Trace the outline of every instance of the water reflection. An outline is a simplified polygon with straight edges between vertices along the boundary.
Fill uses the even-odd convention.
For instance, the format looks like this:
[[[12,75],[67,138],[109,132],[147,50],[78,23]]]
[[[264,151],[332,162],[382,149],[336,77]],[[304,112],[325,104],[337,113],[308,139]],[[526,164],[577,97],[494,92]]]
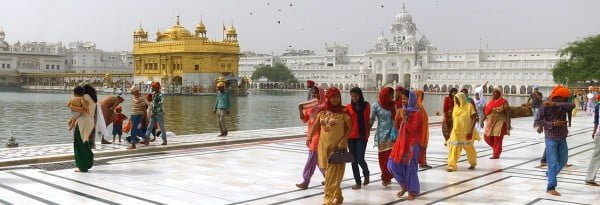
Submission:
[[[71,115],[66,106],[67,100],[71,97],[71,93],[4,92],[0,92],[0,143],[4,144],[8,139],[9,131],[13,130],[21,145],[37,145],[67,143],[72,142],[72,134],[67,129],[67,120]],[[275,128],[302,125],[297,116],[297,104],[306,98],[307,92],[289,91],[252,91],[248,97],[233,97],[231,113],[227,119],[227,125],[230,130],[241,130]],[[215,96],[165,96],[166,127],[170,131],[180,134],[213,133],[219,132],[216,119],[212,111],[214,107]],[[441,110],[441,103],[445,95],[429,94],[425,98],[425,106],[429,114],[432,115]],[[122,106],[125,115],[129,115],[131,110],[131,96],[127,95]],[[514,105],[523,103],[527,98],[522,97],[509,97],[510,104]],[[376,102],[377,93],[365,93],[365,98],[370,102]],[[350,99],[349,93],[344,93],[342,97],[343,103],[348,103]]]

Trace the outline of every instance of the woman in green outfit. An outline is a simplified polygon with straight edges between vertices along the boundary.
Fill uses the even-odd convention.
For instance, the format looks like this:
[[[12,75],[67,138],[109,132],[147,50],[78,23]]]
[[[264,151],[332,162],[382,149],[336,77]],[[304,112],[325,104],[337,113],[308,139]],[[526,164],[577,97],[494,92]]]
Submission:
[[[78,169],[75,171],[83,172],[87,172],[93,165],[93,154],[91,150],[93,146],[94,138],[95,134],[97,106],[97,99],[96,90],[92,86],[88,85],[84,85],[84,98],[87,102],[87,108],[85,112],[77,119],[77,121],[74,133],[74,153],[75,163]]]

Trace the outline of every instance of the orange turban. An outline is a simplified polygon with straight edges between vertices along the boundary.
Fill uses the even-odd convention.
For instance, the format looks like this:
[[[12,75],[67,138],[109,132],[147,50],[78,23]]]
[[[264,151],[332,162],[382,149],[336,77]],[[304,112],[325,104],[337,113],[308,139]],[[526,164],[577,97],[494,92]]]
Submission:
[[[151,85],[152,88],[156,88],[160,89],[161,87],[160,83],[158,82],[153,82]]]
[[[571,96],[570,93],[569,89],[566,87],[558,85],[552,91],[551,96],[550,94],[550,99],[554,98],[552,97],[556,97],[569,98]]]

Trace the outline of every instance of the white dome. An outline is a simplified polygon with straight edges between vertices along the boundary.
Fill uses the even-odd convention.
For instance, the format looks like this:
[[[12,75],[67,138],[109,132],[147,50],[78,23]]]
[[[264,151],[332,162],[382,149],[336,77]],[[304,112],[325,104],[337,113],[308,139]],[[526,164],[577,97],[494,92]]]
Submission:
[[[405,41],[407,41],[412,42],[410,41],[415,41],[415,36],[410,34],[406,36]]]
[[[395,16],[395,20],[398,22],[412,22],[412,16],[407,12],[403,10],[404,11],[402,11]]]

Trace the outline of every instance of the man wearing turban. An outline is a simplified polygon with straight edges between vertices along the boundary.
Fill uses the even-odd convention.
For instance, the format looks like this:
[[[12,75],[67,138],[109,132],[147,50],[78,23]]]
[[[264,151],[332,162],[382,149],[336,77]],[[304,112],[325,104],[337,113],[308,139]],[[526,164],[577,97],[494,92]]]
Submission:
[[[573,109],[575,105],[566,101],[570,96],[570,91],[567,87],[561,86],[556,86],[547,100],[540,109],[539,114],[535,124],[538,128],[538,133],[544,132],[545,136],[545,155],[547,163],[547,176],[548,178],[547,193],[553,195],[558,196],[562,195],[556,191],[557,181],[557,176],[568,161],[568,148],[566,138],[568,135],[568,131],[567,112]]]

